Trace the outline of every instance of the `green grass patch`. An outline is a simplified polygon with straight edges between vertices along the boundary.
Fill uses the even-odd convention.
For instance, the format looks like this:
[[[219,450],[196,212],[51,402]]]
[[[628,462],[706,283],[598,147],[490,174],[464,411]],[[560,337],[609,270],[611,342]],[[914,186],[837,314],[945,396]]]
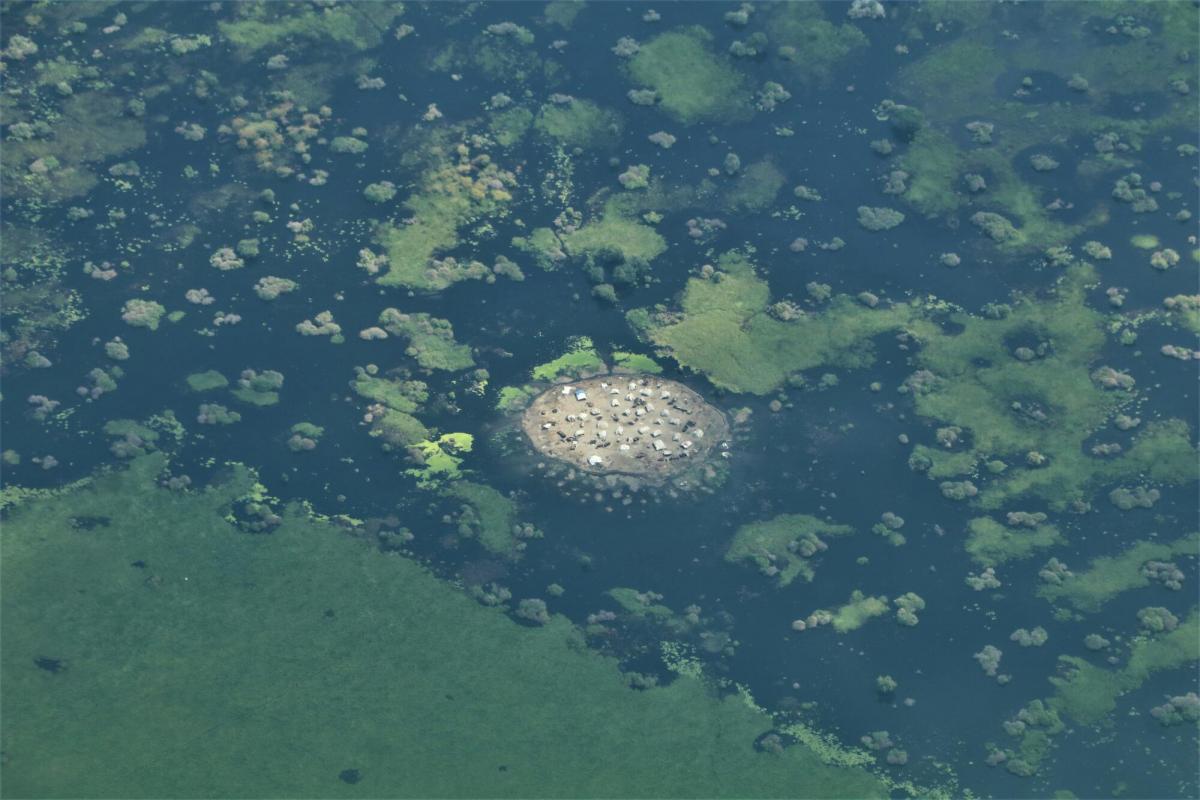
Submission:
[[[1177,556],[1195,557],[1200,554],[1200,534],[1193,534],[1168,542],[1148,540],[1135,543],[1120,554],[1095,558],[1085,569],[1063,578],[1062,582],[1042,586],[1038,591],[1038,595],[1052,602],[1066,602],[1079,611],[1091,613],[1098,612],[1106,603],[1125,592],[1149,586],[1151,581],[1140,572],[1144,563],[1154,560],[1168,560]]]
[[[551,382],[564,377],[573,378],[603,370],[605,365],[589,337],[577,337],[569,342],[567,350],[560,356],[553,360],[537,366],[531,370],[531,376],[534,380]]]
[[[225,388],[229,385],[229,381],[219,372],[215,370],[207,370],[209,371],[195,373],[188,375],[185,380],[189,389],[194,392],[206,392]]]
[[[768,158],[750,165],[740,172],[724,196],[724,202],[727,208],[734,212],[747,213],[764,211],[771,206],[786,181],[783,172]]]
[[[507,386],[501,388],[498,394],[496,405],[497,409],[509,412],[523,410],[537,393],[532,387],[524,386]]]
[[[512,554],[516,542],[515,527],[517,523],[517,506],[510,498],[489,486],[468,481],[457,481],[447,486],[442,493],[444,497],[460,502],[463,506],[457,520],[460,535],[478,540],[486,549],[497,554]]]
[[[1115,709],[1120,696],[1138,688],[1155,672],[1180,668],[1193,663],[1200,657],[1200,618],[1194,608],[1175,630],[1156,636],[1140,636],[1135,639],[1124,668],[1112,670],[1097,666],[1079,657],[1059,656],[1060,668],[1065,670],[1065,676],[1049,678],[1056,688],[1056,695],[1048,701],[1050,706],[1070,716],[1082,725],[1093,725],[1102,721]]]
[[[861,368],[873,363],[872,337],[905,327],[918,312],[910,305],[881,306],[871,309],[846,296],[837,296],[822,310],[785,323],[767,314],[770,293],[767,283],[756,275],[753,264],[740,253],[728,253],[719,260],[720,271],[713,279],[690,278],[681,296],[679,312],[662,315],[630,312],[630,320],[651,342],[667,351],[680,365],[704,374],[716,386],[738,392],[768,394],[784,384],[792,374],[819,367]]]
[[[846,633],[861,627],[874,618],[887,614],[889,609],[887,597],[883,596],[868,596],[859,590],[854,590],[848,602],[833,610],[832,627],[839,633]]]
[[[1028,558],[1038,551],[1059,545],[1065,542],[1057,527],[1047,524],[1040,524],[1033,528],[1009,527],[989,517],[978,517],[968,522],[968,536],[965,549],[975,563],[984,566],[997,566],[1008,561]]]
[[[1048,201],[1039,189],[1023,180],[1013,167],[1007,150],[992,148],[962,149],[948,135],[928,126],[918,132],[898,161],[899,167],[910,173],[909,188],[900,198],[925,215],[945,215],[968,209],[997,212],[1015,223],[1014,233],[1000,245],[1011,250],[1043,249],[1070,241],[1086,229],[1084,224],[1069,225],[1056,221],[1045,208]],[[965,187],[964,176],[970,173],[987,175],[988,189],[980,195],[970,196]]]
[[[533,113],[523,106],[516,106],[493,114],[488,124],[489,132],[499,146],[507,148],[519,143],[524,137],[534,119]]]
[[[417,192],[403,204],[411,219],[408,223],[385,223],[376,228],[375,239],[384,249],[388,258],[388,270],[376,279],[381,285],[436,292],[462,280],[482,279],[491,272],[479,262],[447,258],[435,259],[460,244],[460,230],[475,221],[503,213],[511,197],[510,190],[515,184],[515,175],[501,169],[491,159],[485,164],[473,160],[466,144],[460,144],[423,174]]]
[[[783,514],[771,519],[741,526],[736,533],[724,558],[730,563],[751,562],[763,574],[774,579],[777,587],[787,586],[798,577],[807,582],[812,580],[815,574],[812,559],[827,548],[826,539],[854,533],[852,527],[827,522],[805,514]]]
[[[628,372],[644,374],[658,374],[662,373],[662,367],[652,358],[643,354],[619,351],[614,351],[611,356],[615,368]]]
[[[585,99],[575,99],[567,103],[543,105],[533,125],[539,132],[556,140],[566,147],[583,149],[612,146],[619,140],[623,127],[621,116],[617,112],[602,108],[593,102]]]
[[[1070,268],[1049,298],[1018,297],[1007,312],[993,318],[954,314],[949,320],[962,326],[962,331],[928,330],[917,361],[929,377],[911,391],[917,413],[969,431],[974,465],[998,458],[1011,466],[988,481],[977,499],[981,507],[995,509],[1019,497],[1035,496],[1060,509],[1086,498],[1102,484],[1144,475],[1154,480],[1171,483],[1186,482],[1198,473],[1187,424],[1177,420],[1149,425],[1122,455],[1104,460],[1085,452],[1084,441],[1135,398],[1132,391],[1101,388],[1092,378],[1106,342],[1104,315],[1087,305],[1087,287],[1096,279],[1094,270],[1084,264]],[[965,473],[972,467],[972,460],[957,456],[952,465]],[[1045,457],[1040,466],[1030,463],[1030,452]],[[1016,351],[1023,346],[1034,356],[1021,359]]]
[[[379,377],[359,368],[356,372],[356,379],[350,384],[353,391],[361,397],[387,406],[392,409],[414,414],[429,396],[426,384],[420,381],[405,380],[396,378]]]
[[[845,59],[867,48],[870,40],[854,23],[835,24],[828,20],[821,6],[814,3],[786,3],[780,5],[771,16],[767,27],[775,55],[781,59],[789,75],[809,86],[826,85],[834,76]]]
[[[666,241],[653,227],[623,216],[610,209],[598,219],[592,220],[576,230],[562,237],[562,244],[568,254],[574,257],[585,257],[608,251],[618,251],[625,261],[638,260],[649,262],[667,250]]]
[[[640,50],[628,63],[628,73],[637,88],[648,87],[660,93],[662,109],[686,124],[705,121],[727,122],[750,116],[749,92],[745,78],[735,67],[727,56],[715,54],[711,46],[713,37],[709,32],[698,26],[667,32],[641,45]]]
[[[13,796],[152,797],[378,796],[401,797],[474,796],[739,796],[884,797],[887,791],[863,769],[826,766],[809,746],[794,746],[777,755],[755,751],[754,739],[774,726],[773,720],[735,695],[719,699],[703,681],[684,675],[663,688],[631,692],[615,661],[579,647],[576,630],[561,616],[538,628],[519,627],[498,610],[485,608],[409,559],[388,554],[291,506],[270,535],[245,535],[224,520],[225,508],[250,490],[254,477],[239,469],[229,483],[198,492],[172,492],[153,485],[165,460],[149,456],[127,472],[98,477],[92,487],[26,503],[5,522],[0,578],[5,645],[0,655],[4,696],[5,791]],[[68,523],[71,518],[108,518],[104,529],[84,537]],[[59,659],[66,668],[53,676],[33,663],[39,657]],[[359,769],[362,782],[353,786],[338,778],[345,769]]]
[[[432,370],[458,371],[472,367],[475,363],[469,346],[455,342],[452,324],[448,320],[437,318],[425,312],[406,314],[392,308],[387,308],[380,314],[379,323],[389,334],[407,339],[409,344],[405,352],[416,360],[421,367]]]
[[[377,46],[392,19],[402,13],[403,7],[397,3],[380,3],[360,10],[347,7],[327,7],[319,9],[288,4],[250,3],[237,7],[237,19],[217,22],[220,33],[236,50],[241,58],[248,58],[267,48],[285,49],[296,42],[319,43],[329,42],[355,50],[364,50]]]

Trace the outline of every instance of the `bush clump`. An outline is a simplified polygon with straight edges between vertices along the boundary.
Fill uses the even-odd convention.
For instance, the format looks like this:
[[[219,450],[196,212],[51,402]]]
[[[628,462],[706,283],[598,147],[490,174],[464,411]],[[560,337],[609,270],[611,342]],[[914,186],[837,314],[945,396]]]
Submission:
[[[860,206],[857,210],[859,224],[864,228],[871,231],[878,231],[889,230],[898,226],[904,221],[905,215],[901,212],[894,209],[883,207],[874,207]]]
[[[134,327],[141,327],[156,331],[162,317],[166,312],[166,308],[157,302],[135,298],[127,301],[124,305],[121,318],[128,324]]]

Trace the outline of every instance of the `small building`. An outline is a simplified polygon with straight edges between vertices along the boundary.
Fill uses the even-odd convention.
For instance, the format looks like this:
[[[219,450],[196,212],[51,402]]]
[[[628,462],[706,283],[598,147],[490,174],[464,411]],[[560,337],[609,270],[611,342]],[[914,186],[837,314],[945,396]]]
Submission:
[[[588,457],[588,464],[591,466],[597,466],[603,463],[602,457],[596,454],[593,454]]]
[[[574,391],[574,396],[577,401],[586,401],[587,397],[586,391],[580,388]]]

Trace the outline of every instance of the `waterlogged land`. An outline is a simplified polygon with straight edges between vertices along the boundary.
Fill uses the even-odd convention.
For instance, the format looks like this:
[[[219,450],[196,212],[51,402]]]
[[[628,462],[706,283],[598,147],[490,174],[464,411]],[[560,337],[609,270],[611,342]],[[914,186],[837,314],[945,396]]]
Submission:
[[[1197,365],[1200,361],[1196,5],[1186,2],[678,4],[660,7],[559,1],[471,5],[379,3],[7,3],[0,7],[2,488],[0,794],[13,797],[362,796],[1198,796]],[[538,451],[521,427],[565,386],[585,386],[593,412],[638,414],[629,376],[686,397],[715,422],[636,442],[648,455],[692,448],[706,456],[665,482],[616,473],[605,459],[614,427],[586,431],[574,462]]]

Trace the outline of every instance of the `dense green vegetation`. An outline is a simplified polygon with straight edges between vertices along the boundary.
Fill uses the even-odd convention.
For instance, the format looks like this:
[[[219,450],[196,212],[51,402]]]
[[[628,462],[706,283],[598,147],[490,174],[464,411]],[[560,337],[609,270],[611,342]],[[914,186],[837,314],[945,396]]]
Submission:
[[[540,629],[521,628],[496,609],[483,608],[407,559],[387,556],[294,506],[268,536],[243,533],[223,519],[226,508],[252,488],[253,478],[240,468],[222,485],[185,493],[156,488],[153,481],[166,460],[150,456],[68,495],[29,504],[4,525],[3,583],[6,792],[15,796],[362,795],[435,796],[884,796],[880,782],[859,769],[826,766],[806,745],[791,746],[776,754],[755,751],[754,740],[774,723],[736,695],[721,700],[700,680],[684,676],[665,687],[640,692],[629,689],[613,662],[579,647],[576,630],[559,616]],[[357,770],[358,786],[338,778],[346,770]],[[35,659],[52,659],[56,673],[37,668]],[[94,522],[85,532],[70,523],[83,518]]]

